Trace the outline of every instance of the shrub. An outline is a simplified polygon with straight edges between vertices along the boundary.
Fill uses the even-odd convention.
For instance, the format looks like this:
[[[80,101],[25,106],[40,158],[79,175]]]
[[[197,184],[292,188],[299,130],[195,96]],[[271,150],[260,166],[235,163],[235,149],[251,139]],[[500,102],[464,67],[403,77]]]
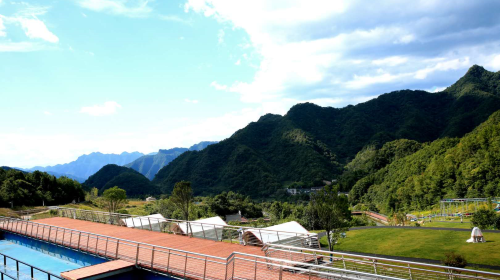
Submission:
[[[464,256],[456,253],[454,252],[449,252],[445,254],[445,258],[441,261],[444,265],[452,267],[463,268],[467,266],[467,262]]]
[[[421,224],[417,222],[413,225],[415,225],[415,227],[421,227]]]
[[[496,215],[494,211],[485,209],[481,209],[477,211],[476,211],[473,216],[471,220],[471,222],[475,227],[479,227],[481,229],[486,229],[492,227],[495,223]]]

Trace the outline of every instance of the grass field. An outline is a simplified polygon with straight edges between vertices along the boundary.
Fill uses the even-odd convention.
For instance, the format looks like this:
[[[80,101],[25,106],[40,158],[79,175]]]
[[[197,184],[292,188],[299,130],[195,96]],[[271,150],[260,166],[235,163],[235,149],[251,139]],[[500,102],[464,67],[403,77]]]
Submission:
[[[337,250],[398,256],[442,260],[446,252],[453,251],[460,254],[463,254],[469,263],[492,265],[500,266],[500,233],[483,233],[487,242],[483,243],[470,244],[465,242],[470,236],[470,232],[460,232],[441,230],[394,229],[372,229],[349,231],[346,238],[341,240],[333,249]],[[326,244],[326,236],[321,239],[322,246]]]
[[[422,227],[436,227],[451,228],[455,228],[472,229],[473,226],[472,225],[469,221],[464,221],[463,223],[455,222],[444,222],[434,221],[430,223],[427,222],[422,225]]]

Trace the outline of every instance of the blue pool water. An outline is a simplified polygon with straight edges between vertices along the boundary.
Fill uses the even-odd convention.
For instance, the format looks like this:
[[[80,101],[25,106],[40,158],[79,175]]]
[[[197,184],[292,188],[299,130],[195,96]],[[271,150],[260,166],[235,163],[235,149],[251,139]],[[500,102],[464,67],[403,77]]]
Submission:
[[[0,231],[0,253],[19,260],[32,266],[37,267],[58,276],[63,272],[101,263],[106,262],[107,260],[80,252],[18,235]],[[134,270],[134,271],[106,278],[106,280],[131,280],[135,279],[154,280],[174,279],[169,277],[158,275],[142,270]],[[16,266],[16,262],[7,257],[7,273],[17,278]],[[31,272],[30,267],[20,264],[19,268],[21,272],[18,279],[30,279]],[[46,273],[34,271],[34,279],[47,279]],[[3,264],[3,256],[0,254],[0,270],[5,271]]]

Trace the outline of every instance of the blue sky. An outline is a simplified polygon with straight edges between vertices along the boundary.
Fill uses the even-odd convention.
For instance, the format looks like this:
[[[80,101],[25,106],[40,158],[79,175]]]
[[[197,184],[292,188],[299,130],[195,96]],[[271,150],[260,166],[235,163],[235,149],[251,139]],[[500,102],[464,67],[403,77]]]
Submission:
[[[3,120],[0,133],[0,165],[26,167],[64,163],[90,152],[119,153],[123,151],[138,151],[146,153],[176,146],[189,146],[202,140],[222,140],[265,113],[283,114],[296,103],[309,101],[324,106],[340,107],[365,101],[384,93],[400,89],[440,90],[453,83],[473,64],[480,64],[492,71],[500,71],[500,1],[375,1],[339,1],[257,0],[251,1],[227,0],[72,0],[16,1],[0,0],[0,116]]]

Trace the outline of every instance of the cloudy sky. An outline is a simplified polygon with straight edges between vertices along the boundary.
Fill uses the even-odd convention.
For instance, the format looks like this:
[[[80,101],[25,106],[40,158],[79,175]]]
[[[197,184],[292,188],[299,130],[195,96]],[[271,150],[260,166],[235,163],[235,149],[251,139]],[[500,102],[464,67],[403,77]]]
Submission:
[[[387,92],[400,89],[440,90],[453,83],[474,63],[494,72],[500,69],[500,1],[442,0],[401,1],[267,0],[48,0],[32,1],[0,0],[0,165],[27,167],[69,162],[89,152],[119,153],[125,151],[153,152],[161,148],[186,147],[203,140],[222,140],[265,113],[285,114],[292,105],[301,102],[313,102],[322,106],[340,107],[365,101]]]

